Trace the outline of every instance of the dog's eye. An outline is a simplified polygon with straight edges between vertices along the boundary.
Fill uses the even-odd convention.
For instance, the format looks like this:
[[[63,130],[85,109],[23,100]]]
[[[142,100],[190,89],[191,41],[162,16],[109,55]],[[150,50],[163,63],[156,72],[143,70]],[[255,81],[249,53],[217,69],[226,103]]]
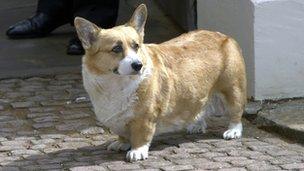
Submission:
[[[112,48],[112,52],[116,53],[120,53],[124,50],[123,49],[121,45],[117,45]]]
[[[135,43],[134,44],[133,42],[132,47],[136,52],[139,48],[139,44]]]

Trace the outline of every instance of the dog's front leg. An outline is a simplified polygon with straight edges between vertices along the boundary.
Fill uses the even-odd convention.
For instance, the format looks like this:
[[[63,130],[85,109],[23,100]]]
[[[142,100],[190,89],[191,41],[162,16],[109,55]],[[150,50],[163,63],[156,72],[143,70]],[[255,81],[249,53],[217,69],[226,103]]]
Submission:
[[[155,125],[156,125],[152,120],[152,119],[144,117],[139,117],[134,119],[128,124],[130,132],[130,136],[131,150],[129,151],[128,152],[126,156],[127,160],[132,162],[134,161],[147,159],[148,157],[148,153],[150,144],[153,138],[153,136],[155,132]]]

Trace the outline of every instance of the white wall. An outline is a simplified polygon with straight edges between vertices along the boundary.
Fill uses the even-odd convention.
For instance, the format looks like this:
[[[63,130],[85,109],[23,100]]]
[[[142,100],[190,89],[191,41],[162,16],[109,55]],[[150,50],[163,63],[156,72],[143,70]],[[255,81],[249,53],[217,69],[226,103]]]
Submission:
[[[255,25],[254,23],[255,36],[254,40],[255,50],[256,72],[255,70],[256,84],[256,95],[258,99],[271,98],[283,98],[304,96],[304,0],[272,0],[274,1],[255,2]]]
[[[304,97],[304,0],[212,0],[198,0],[198,27],[206,29],[217,30],[232,36],[239,42],[242,48],[246,63],[248,75],[248,88],[249,94],[258,100],[267,99],[289,98],[296,97]]]

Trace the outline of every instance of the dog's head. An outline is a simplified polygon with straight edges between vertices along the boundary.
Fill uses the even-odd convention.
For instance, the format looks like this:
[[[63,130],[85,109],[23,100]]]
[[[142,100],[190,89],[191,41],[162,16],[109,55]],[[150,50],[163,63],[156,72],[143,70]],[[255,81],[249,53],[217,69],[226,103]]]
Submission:
[[[83,65],[86,65],[89,71],[97,75],[115,73],[113,74],[126,75],[136,75],[140,73],[142,69],[145,64],[145,60],[141,58],[143,52],[142,48],[143,44],[144,28],[146,22],[147,16],[147,10],[146,5],[142,4],[137,7],[129,22],[124,25],[118,26],[108,29],[103,29],[90,22],[89,21],[79,17],[76,17],[74,22],[77,32],[78,36],[81,41],[86,53],[83,59]]]

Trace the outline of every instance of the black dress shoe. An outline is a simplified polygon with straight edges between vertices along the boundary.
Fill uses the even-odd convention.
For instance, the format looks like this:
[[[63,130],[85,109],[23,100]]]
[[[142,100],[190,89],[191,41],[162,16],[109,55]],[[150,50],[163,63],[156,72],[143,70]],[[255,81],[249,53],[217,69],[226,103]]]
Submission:
[[[67,23],[69,21],[62,19],[58,19],[58,17],[54,17],[44,13],[37,13],[36,15],[28,19],[19,22],[9,27],[9,28],[6,33],[8,37],[13,39],[26,38],[44,37],[58,27]]]
[[[67,54],[72,55],[84,55],[85,52],[82,46],[81,41],[77,38],[79,37],[74,36],[76,37],[74,37],[71,39],[70,39],[67,49]]]

